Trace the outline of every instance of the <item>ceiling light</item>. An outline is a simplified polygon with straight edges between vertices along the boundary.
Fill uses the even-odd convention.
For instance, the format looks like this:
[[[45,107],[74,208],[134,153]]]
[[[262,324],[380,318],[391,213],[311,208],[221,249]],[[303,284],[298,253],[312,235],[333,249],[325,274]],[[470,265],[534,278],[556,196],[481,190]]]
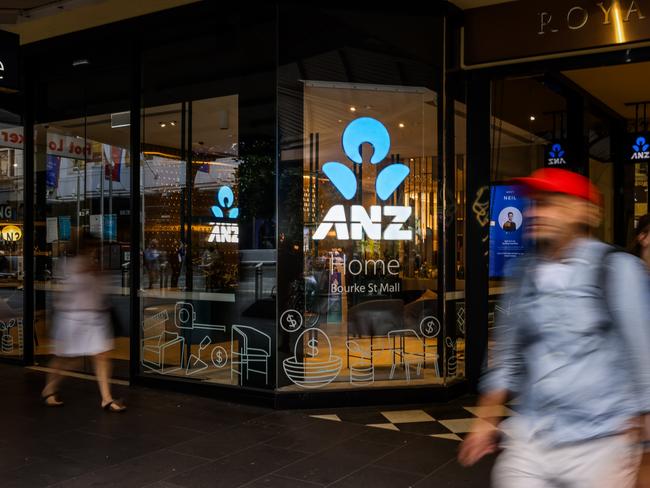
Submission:
[[[176,126],[176,121],[171,121],[170,124],[172,126]]]
[[[78,60],[73,60],[72,65],[74,67],[76,67],[90,64],[88,60],[89,59],[76,59]]]
[[[166,127],[166,123],[164,122],[160,122],[159,124],[161,128],[165,128]]]
[[[533,115],[530,116],[530,121],[535,121],[536,119],[537,118]]]
[[[356,112],[356,110],[357,110],[355,106],[352,106],[348,109],[352,112]]]
[[[401,122],[398,124],[399,128],[404,128],[405,126],[406,125],[402,122]]]

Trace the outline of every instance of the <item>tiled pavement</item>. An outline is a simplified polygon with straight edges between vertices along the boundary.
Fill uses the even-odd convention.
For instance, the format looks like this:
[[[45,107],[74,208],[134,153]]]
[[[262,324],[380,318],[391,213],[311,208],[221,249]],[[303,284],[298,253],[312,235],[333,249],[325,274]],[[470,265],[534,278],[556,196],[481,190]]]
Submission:
[[[480,407],[474,406],[474,397],[465,397],[450,404],[429,406],[421,408],[400,409],[395,407],[366,409],[340,409],[309,414],[313,418],[341,422],[350,422],[376,428],[422,435],[430,437],[452,440],[460,442],[465,435],[475,428],[492,428],[492,424],[487,422],[483,418],[506,418],[515,414],[513,405],[493,407]]]
[[[93,382],[70,378],[66,380],[62,394],[67,406],[56,409],[45,408],[39,403],[38,395],[43,383],[42,373],[3,364],[0,368],[0,486],[4,488],[23,487],[147,487],[151,488],[208,487],[370,487],[374,488],[429,487],[487,488],[493,458],[489,458],[470,469],[461,468],[455,461],[458,442],[454,436],[463,436],[468,418],[486,413],[471,409],[471,399],[465,398],[446,405],[379,408],[349,408],[321,411],[279,411],[142,388],[114,387],[117,394],[127,399],[129,410],[123,414],[108,414],[99,409],[96,386]]]

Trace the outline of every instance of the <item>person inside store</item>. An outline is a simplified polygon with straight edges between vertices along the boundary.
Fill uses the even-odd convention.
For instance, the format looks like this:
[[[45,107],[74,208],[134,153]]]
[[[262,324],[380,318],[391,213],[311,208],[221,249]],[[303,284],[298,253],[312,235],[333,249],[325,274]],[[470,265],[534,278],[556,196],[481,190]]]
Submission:
[[[650,214],[647,214],[640,218],[636,229],[634,242],[633,245],[633,253],[643,260],[650,270]]]
[[[175,246],[174,252],[170,254],[171,256],[170,262],[171,270],[171,288],[177,288],[178,286],[179,279],[181,275],[185,258],[185,245],[183,240],[177,240]]]
[[[109,412],[123,412],[126,408],[124,402],[113,398],[109,381],[111,373],[111,360],[109,354],[113,347],[113,328],[111,324],[111,313],[104,276],[100,272],[99,262],[100,242],[96,239],[88,235],[82,241],[78,255],[68,260],[66,272],[67,278],[62,285],[62,291],[57,295],[54,306],[54,324],[55,356],[49,365],[53,372],[48,373],[45,386],[41,393],[43,403],[49,407],[59,407],[65,405],[58,394],[63,376],[57,372],[68,368],[73,360],[83,357],[92,357],[101,399],[100,407]]]
[[[160,252],[158,249],[158,241],[155,239],[151,239],[148,246],[144,252],[144,265],[148,275],[149,285],[149,289],[153,288],[154,284],[158,282],[160,274]]]
[[[650,486],[638,467],[647,464],[649,454],[644,452],[650,432],[650,325],[650,285],[644,264],[636,257],[591,238],[592,231],[601,224],[602,196],[588,179],[576,173],[557,168],[544,168],[516,181],[525,187],[533,203],[527,211],[526,235],[533,239],[536,251],[512,263],[507,290],[501,307],[508,311],[497,318],[494,362],[481,379],[479,405],[497,410],[512,397],[518,398],[518,414],[500,424],[497,417],[490,423],[477,423],[461,445],[458,458],[462,465],[473,465],[486,455],[497,452],[499,439],[503,449],[492,471],[493,486],[497,488],[541,488],[550,487],[629,488]]]
[[[513,220],[514,216],[514,212],[508,212],[507,216],[507,220],[503,225],[503,230],[506,232],[512,232],[517,230],[517,226],[515,222]]]

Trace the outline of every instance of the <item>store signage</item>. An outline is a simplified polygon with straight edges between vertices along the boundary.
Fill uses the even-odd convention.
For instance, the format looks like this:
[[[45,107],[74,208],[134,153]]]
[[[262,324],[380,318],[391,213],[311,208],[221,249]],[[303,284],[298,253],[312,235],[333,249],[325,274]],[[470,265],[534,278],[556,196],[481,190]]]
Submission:
[[[650,134],[638,135],[640,134],[635,134],[630,145],[630,153],[628,159],[632,162],[645,162],[650,160]]]
[[[328,211],[313,236],[313,240],[322,240],[329,236],[332,230],[338,240],[362,240],[366,238],[377,240],[392,240],[396,241],[413,239],[413,231],[404,227],[413,212],[411,207],[389,205],[385,206],[375,205],[368,210],[360,205],[345,206],[340,204],[332,206]],[[370,144],[374,151],[370,159],[370,164],[378,164],[388,155],[391,143],[388,131],[384,125],[376,119],[368,117],[362,117],[354,120],[346,127],[342,135],[342,144],[345,155],[355,164],[362,164],[363,160],[361,150],[363,144]],[[358,187],[356,175],[349,167],[340,162],[326,162],[322,169],[333,185],[346,200],[350,200],[356,196]],[[410,173],[409,167],[399,162],[388,165],[380,171],[375,182],[376,197],[383,201],[389,199]],[[389,222],[384,226],[384,220]]]
[[[14,220],[15,218],[14,209],[12,206],[8,205],[0,205],[0,219],[9,220]]]
[[[22,128],[19,127],[15,128],[7,128],[0,130],[0,146],[5,147],[21,149],[23,148],[24,139],[23,132]]]
[[[4,31],[0,31],[0,91],[13,92],[19,90],[19,35]]]
[[[216,218],[223,221],[212,223],[212,228],[207,242],[214,243],[239,243],[239,228],[237,223],[227,221],[237,219],[239,212],[238,207],[234,207],[234,194],[232,190],[229,186],[222,186],[217,193],[216,197],[217,205],[211,207],[212,214]]]
[[[524,217],[526,201],[521,193],[521,189],[516,186],[508,185],[494,185],[491,190],[490,223],[490,235],[489,271],[490,277],[501,277],[505,275],[506,264],[511,260],[523,255],[525,251],[524,238]]]
[[[48,131],[47,136],[47,154],[76,159],[81,159],[87,156],[91,156],[91,146],[90,142],[83,143],[83,138],[72,136],[67,136],[58,134]],[[18,149],[22,149],[24,144],[24,133],[22,127],[14,127],[12,128],[5,128],[0,130],[0,146]]]
[[[91,156],[91,144],[87,141],[84,145],[84,139],[76,136],[65,136],[49,132],[47,133],[47,154],[57,155],[69,158],[81,159],[85,156]]]
[[[19,241],[22,237],[22,231],[19,226],[13,225],[4,226],[0,232],[0,235],[3,241],[7,241],[14,242]]]
[[[549,56],[594,49],[615,49],[621,46],[627,47],[631,44],[646,43],[650,41],[650,0],[527,0],[472,9],[465,11],[463,63],[466,67],[477,67],[484,64],[497,63],[501,64],[543,56]],[[493,32],[508,32],[503,36],[495,36]]]
[[[561,143],[554,143],[547,148],[546,154],[545,167],[565,167],[569,165],[565,159],[565,151]]]

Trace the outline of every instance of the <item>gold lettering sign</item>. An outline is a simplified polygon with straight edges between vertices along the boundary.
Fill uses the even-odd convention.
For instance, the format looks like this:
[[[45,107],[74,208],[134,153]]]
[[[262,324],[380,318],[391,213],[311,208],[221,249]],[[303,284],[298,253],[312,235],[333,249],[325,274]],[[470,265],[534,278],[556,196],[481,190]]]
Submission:
[[[559,57],[565,54],[593,53],[597,50],[613,51],[626,48],[645,47],[650,45],[650,19],[648,15],[650,0],[527,0],[519,2],[511,2],[470,9],[465,12],[464,33],[464,49],[460,65],[467,69],[522,62],[532,58],[539,60],[546,56]],[[508,42],[504,42],[502,37],[494,36],[494,32],[508,32]]]

